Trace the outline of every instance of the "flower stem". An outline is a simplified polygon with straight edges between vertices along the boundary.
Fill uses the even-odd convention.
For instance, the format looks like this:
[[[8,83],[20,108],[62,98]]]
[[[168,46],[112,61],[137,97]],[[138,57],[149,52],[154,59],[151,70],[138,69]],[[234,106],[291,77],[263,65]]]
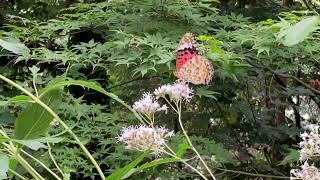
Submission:
[[[9,171],[15,175],[16,176],[23,180],[27,180],[28,179],[22,176],[22,175],[15,171],[9,168]]]
[[[179,123],[184,135],[186,138],[189,144],[192,148],[192,149],[196,154],[199,158],[202,163],[210,174],[213,179],[213,180],[217,180],[216,179],[211,171],[205,162],[202,158],[201,156],[193,145],[186,132],[183,126],[181,118],[181,101],[180,101],[176,104],[178,105],[177,110],[178,108],[178,119]]]
[[[44,164],[39,160],[30,154],[25,151],[21,149],[22,154],[23,153],[35,161],[39,164],[45,169],[53,176],[58,180],[63,180],[58,176],[57,175],[57,174],[52,171]]]
[[[183,163],[194,171],[201,176],[204,180],[208,180],[202,173],[195,168],[189,164],[184,160],[179,157],[178,157],[175,155],[165,151],[163,151],[164,153],[178,160]]]
[[[44,180],[46,179],[44,178],[29,164],[21,155],[17,154],[13,156],[15,157],[14,158],[29,172],[35,179]]]
[[[0,79],[1,79],[6,82],[20,90],[24,93],[26,94],[37,103],[41,106],[48,112],[53,116],[53,118],[57,120],[67,131],[75,140],[80,147],[86,155],[90,160],[97,170],[102,180],[106,179],[101,169],[98,164],[90,153],[86,148],[81,142],[79,138],[73,132],[51,108],[44,103],[38,98],[36,97],[28,91],[16,83],[2,75],[0,75]]]
[[[51,147],[49,143],[47,143],[48,149],[48,151],[49,155],[53,162],[56,167],[62,176],[65,177],[64,173],[63,172],[59,167],[57,163],[53,157],[51,151]]]

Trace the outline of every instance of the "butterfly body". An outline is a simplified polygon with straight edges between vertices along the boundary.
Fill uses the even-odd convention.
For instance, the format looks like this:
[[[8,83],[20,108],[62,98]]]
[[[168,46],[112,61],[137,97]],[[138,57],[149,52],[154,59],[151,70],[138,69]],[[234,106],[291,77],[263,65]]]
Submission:
[[[201,53],[197,47],[196,42],[192,33],[186,33],[182,38],[177,49],[176,66],[176,70],[175,75],[180,79],[197,85],[200,84],[208,84],[210,81],[212,77],[213,73],[213,68],[210,62],[205,58],[201,55]]]

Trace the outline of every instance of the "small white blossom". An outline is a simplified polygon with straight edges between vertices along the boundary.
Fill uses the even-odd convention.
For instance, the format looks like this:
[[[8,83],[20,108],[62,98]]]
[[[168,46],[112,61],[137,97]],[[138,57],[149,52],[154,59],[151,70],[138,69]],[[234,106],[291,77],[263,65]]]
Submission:
[[[320,173],[318,169],[313,165],[310,166],[307,161],[301,166],[301,170],[299,169],[292,169],[290,172],[291,176],[290,179],[294,179],[309,180],[320,180]]]
[[[168,85],[164,85],[155,90],[154,93],[155,94],[157,98],[163,97],[171,92],[171,86],[173,85],[166,84]]]
[[[175,136],[174,135],[174,133],[165,128],[153,128],[142,125],[140,126],[131,126],[123,129],[121,134],[118,138],[119,141],[125,143],[126,145],[126,149],[132,150],[143,151],[150,150],[154,153],[153,154],[157,155],[161,154],[164,149],[164,145],[167,137]]]
[[[153,115],[155,112],[160,111],[165,111],[167,112],[168,107],[165,105],[161,107],[160,106],[160,105],[154,98],[150,93],[144,93],[142,98],[138,101],[135,102],[133,106],[133,109],[142,114],[149,116]]]
[[[300,135],[300,136],[302,139],[303,140],[299,143],[300,149],[301,147],[300,156],[300,161],[305,161],[312,158],[312,156],[316,156],[320,155],[320,141],[319,126],[315,125],[308,125],[307,128],[309,131],[310,132],[305,132]]]
[[[178,80],[180,81],[176,81],[174,84],[170,85],[171,84],[164,85],[155,90],[154,94],[155,94],[157,98],[164,97],[167,95],[169,96],[171,100],[180,101],[182,100],[189,101],[192,99],[193,95],[193,90],[185,83],[187,82],[182,81]]]

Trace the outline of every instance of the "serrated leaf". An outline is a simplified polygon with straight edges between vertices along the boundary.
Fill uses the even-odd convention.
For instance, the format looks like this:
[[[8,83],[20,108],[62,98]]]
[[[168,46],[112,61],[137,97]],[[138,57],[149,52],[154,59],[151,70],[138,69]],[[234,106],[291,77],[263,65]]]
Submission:
[[[318,28],[319,18],[319,16],[314,16],[304,19],[291,27],[287,30],[285,38],[283,42],[284,45],[287,46],[292,46],[297,44],[305,40],[310,33],[314,31]]]
[[[61,87],[73,85],[81,86],[92,89],[104,94],[114,100],[118,102],[127,108],[132,112],[134,113],[135,117],[143,123],[145,123],[144,122],[135,110],[134,110],[116,95],[112,93],[108,92],[101,87],[101,86],[94,82],[90,82],[78,80],[72,80],[68,81],[61,81],[48,86],[40,91],[40,96],[42,96],[49,92],[50,91]]]
[[[216,97],[213,95],[219,95],[220,93],[213,91],[207,89],[209,88],[205,87],[200,87],[202,88],[197,88],[196,90],[196,94],[200,97],[204,96],[205,97],[211,98],[216,100]]]
[[[9,168],[9,159],[7,155],[2,153],[0,153],[0,179],[5,179],[7,178],[7,174],[6,173],[8,172]]]
[[[15,135],[16,139],[24,140],[29,139],[33,139],[38,138],[44,135],[48,130],[50,124],[53,119],[52,115],[46,110],[38,104],[30,104],[24,109],[19,113],[15,123]],[[41,99],[45,104],[54,109],[59,104],[61,95],[61,91],[57,89],[56,89],[52,91],[43,96]]]
[[[300,154],[298,150],[294,149],[289,149],[290,152],[285,156],[285,158],[277,165],[285,165],[295,162],[297,162],[299,159]]]

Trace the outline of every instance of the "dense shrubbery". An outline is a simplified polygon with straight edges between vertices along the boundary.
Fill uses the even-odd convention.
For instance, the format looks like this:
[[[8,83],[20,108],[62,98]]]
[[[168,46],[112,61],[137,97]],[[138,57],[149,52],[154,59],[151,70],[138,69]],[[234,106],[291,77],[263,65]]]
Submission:
[[[317,143],[311,151],[306,140],[313,133],[312,140],[317,139],[318,129],[313,125],[310,133],[304,133],[299,147],[300,135],[306,127],[319,121],[320,95],[319,71],[320,67],[319,19],[316,13],[309,11],[282,12],[277,18],[256,22],[240,14],[222,15],[215,1],[209,2],[135,0],[75,4],[60,11],[55,18],[46,21],[16,16],[6,16],[6,24],[1,31],[0,45],[4,48],[1,52],[1,107],[0,116],[1,130],[0,177],[22,176],[35,178],[94,179],[105,176],[109,179],[120,179],[125,177],[129,179],[190,179],[194,178],[245,179],[258,177],[274,179],[290,177],[290,172],[301,178],[301,171],[296,170],[300,164],[298,149],[302,147],[300,159],[305,164],[301,167],[310,175],[319,173],[310,162],[311,158],[317,167]],[[158,103],[154,110],[167,110],[166,113],[145,114],[135,105],[145,91],[153,93],[160,85],[175,83],[174,69],[176,49],[180,37],[187,32],[195,32],[203,54],[214,64],[215,73],[211,83],[206,86],[188,85],[194,91],[187,104],[181,99],[177,101],[161,98],[156,100],[147,94],[148,102]],[[144,153],[136,150],[146,150],[152,136],[156,137],[157,143]],[[145,135],[147,141],[127,138],[139,134]],[[307,149],[310,156],[302,158]],[[135,143],[143,146],[131,146]],[[165,103],[169,108],[162,108]]]

